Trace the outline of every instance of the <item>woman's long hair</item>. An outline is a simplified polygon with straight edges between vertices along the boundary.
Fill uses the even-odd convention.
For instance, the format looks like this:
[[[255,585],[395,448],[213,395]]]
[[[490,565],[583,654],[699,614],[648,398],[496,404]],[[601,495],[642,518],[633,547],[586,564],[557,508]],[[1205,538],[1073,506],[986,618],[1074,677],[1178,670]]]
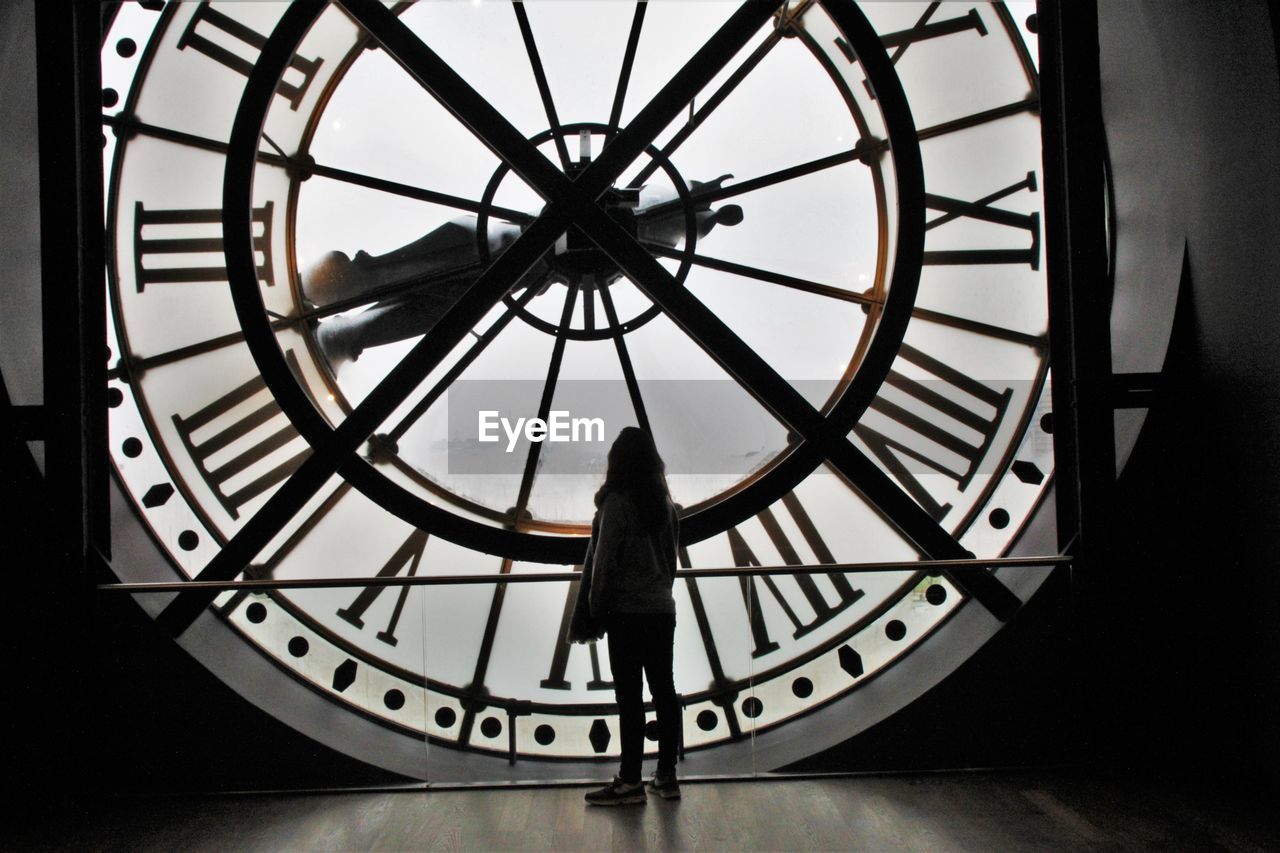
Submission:
[[[606,478],[595,494],[595,505],[599,508],[609,493],[620,492],[630,497],[642,522],[656,523],[664,517],[670,501],[669,489],[665,476],[665,466],[649,433],[637,427],[627,427],[622,430],[609,451]]]

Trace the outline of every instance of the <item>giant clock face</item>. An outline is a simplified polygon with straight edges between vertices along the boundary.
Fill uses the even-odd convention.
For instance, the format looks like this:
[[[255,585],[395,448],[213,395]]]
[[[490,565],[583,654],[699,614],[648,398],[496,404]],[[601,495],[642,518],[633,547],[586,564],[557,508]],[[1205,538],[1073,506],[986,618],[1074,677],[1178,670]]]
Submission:
[[[1042,262],[1038,81],[1025,39],[1028,8],[933,3],[507,2],[387,4],[353,1],[328,5],[234,2],[124,4],[103,43],[113,457],[120,490],[178,579],[454,576],[455,583],[180,594],[166,612],[171,624],[215,620],[217,641],[255,650],[312,702],[355,721],[337,746],[373,763],[432,778],[539,777],[617,755],[607,654],[562,639],[609,440],[637,422],[653,431],[683,515],[680,563],[688,569],[895,562],[1007,554],[1040,504],[1053,470],[1047,418],[1047,306]],[[687,755],[709,768],[738,766],[758,735],[797,730],[837,708],[846,737],[894,704],[862,699],[954,621],[987,637],[1032,588],[978,568],[936,573],[921,568],[690,578],[677,582],[676,675]],[[495,429],[498,441],[481,441],[479,415],[581,421],[557,443]],[[123,553],[114,564],[124,578],[156,577]],[[276,711],[261,685],[236,685]],[[520,575],[557,571],[564,578],[520,583]]]

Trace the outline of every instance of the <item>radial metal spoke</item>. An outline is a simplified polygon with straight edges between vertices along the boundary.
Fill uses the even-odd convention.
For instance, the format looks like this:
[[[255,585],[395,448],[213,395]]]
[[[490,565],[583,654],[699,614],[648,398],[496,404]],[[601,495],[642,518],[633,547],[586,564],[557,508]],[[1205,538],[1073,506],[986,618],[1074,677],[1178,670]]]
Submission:
[[[606,136],[606,143],[617,134],[631,73],[647,7],[645,0],[638,0],[636,6],[618,78]]]
[[[707,184],[707,189],[695,188],[690,191],[690,200],[708,204],[788,181],[851,162],[860,160],[866,162],[871,156],[876,156],[888,146],[884,142],[860,143],[853,149],[813,160],[754,178],[718,187]],[[645,208],[644,216],[661,215],[682,207],[685,199],[676,198]]]
[[[410,411],[386,434],[394,441],[398,441],[407,431],[461,375],[483,352],[497,336],[537,294],[538,287],[530,287],[516,300],[514,305],[509,306],[483,334],[479,335],[477,339],[462,357]]]
[[[775,0],[750,0],[742,5],[620,133],[579,180],[587,194],[594,198],[604,191],[685,108],[688,103],[696,96],[771,17],[781,4]]]
[[[613,335],[615,346],[638,424],[652,436],[652,430],[627,346],[624,335],[619,331]],[[609,326],[619,330],[620,325],[614,304],[608,288],[601,289],[601,299]]]
[[[371,176],[356,172],[317,164],[306,169],[314,175],[390,194],[458,209],[477,214],[481,213],[522,225],[532,222],[536,217],[528,212],[492,205],[487,205],[478,201]]]
[[[688,259],[696,265],[786,287],[792,289],[863,305],[881,304],[883,300],[876,299],[864,293],[860,293],[750,266],[695,253],[691,253],[645,241],[641,244],[654,254],[678,260]]]
[[[506,583],[495,583],[494,590],[486,620],[486,625],[478,651],[472,679],[466,689],[467,693],[482,697],[486,692],[485,684],[498,624],[505,603]],[[459,729],[458,742],[464,745],[469,742],[474,725],[478,704],[468,701],[463,703],[464,711]],[[498,575],[503,576],[510,575],[514,563],[509,557],[501,560]]]
[[[447,110],[536,191],[551,201],[547,190],[568,179],[495,108],[429,47],[396,15],[376,0],[341,0],[341,5],[403,68]]]
[[[545,423],[548,419],[556,388],[568,337],[567,332],[573,316],[578,290],[577,284],[570,284],[567,288],[565,300],[538,410],[537,418]],[[543,442],[531,440],[515,507],[515,513],[512,523],[518,529],[527,508],[537,470]]]
[[[121,113],[114,115],[103,115],[102,120],[103,125],[130,134],[138,134],[220,154],[226,154],[229,146],[226,142],[143,122],[132,116]],[[288,167],[288,159],[272,152],[258,151],[258,160],[275,166]]]
[[[560,131],[560,124],[542,62],[527,14],[523,0],[515,0],[512,5],[544,108],[555,147],[563,168],[567,173],[572,165],[566,143]]]
[[[574,183],[568,179],[492,106],[392,13],[375,0],[341,0],[343,7],[428,91],[545,199],[566,204],[575,218],[595,215],[599,209],[591,202],[603,193],[750,38],[774,14],[778,2],[745,2],[711,37]]]
[[[688,138],[761,62],[783,37],[781,29],[774,29],[766,38],[743,62],[717,90],[705,104],[695,112],[688,122],[677,131],[661,150],[661,157],[655,157],[631,180],[629,187],[641,187],[659,167],[664,159],[669,159],[674,153]]]
[[[294,315],[271,321],[272,331],[280,331],[293,328],[404,293],[454,279],[460,276],[479,272],[483,267],[477,263],[447,270],[435,275],[414,277],[372,289],[363,294],[302,311]],[[118,378],[125,373],[134,373],[180,361],[245,341],[245,333],[241,330],[148,356],[131,358],[128,363],[109,371],[108,378]]]
[[[288,170],[327,178],[372,189],[390,194],[476,213],[482,213],[519,224],[526,224],[536,218],[528,212],[484,204],[474,200],[325,165],[301,162],[298,158],[260,150],[257,154],[258,162]],[[103,124],[121,130],[225,155],[228,150],[228,143],[189,133],[146,123],[124,116],[103,116]]]

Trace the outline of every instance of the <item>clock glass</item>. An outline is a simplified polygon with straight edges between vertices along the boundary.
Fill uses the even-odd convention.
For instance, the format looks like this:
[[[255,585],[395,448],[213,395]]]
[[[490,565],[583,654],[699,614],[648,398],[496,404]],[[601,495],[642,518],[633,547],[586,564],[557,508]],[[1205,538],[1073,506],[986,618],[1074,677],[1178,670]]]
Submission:
[[[1033,4],[873,2],[458,2],[123,3],[103,41],[112,453],[119,497],[114,568],[122,579],[358,579],[344,586],[178,594],[199,613],[182,643],[252,701],[317,738],[387,769],[431,780],[580,776],[617,753],[607,652],[563,641],[609,442],[629,424],[652,431],[682,513],[681,565],[688,570],[841,565],[836,571],[690,575],[677,581],[676,669],[686,762],[707,772],[771,769],[862,730],[923,690],[910,662],[928,659],[934,681],[990,635],[1037,581],[997,570],[933,571],[924,559],[1025,551],[1052,478],[1039,128]],[[422,585],[358,585],[372,577],[436,580]]]

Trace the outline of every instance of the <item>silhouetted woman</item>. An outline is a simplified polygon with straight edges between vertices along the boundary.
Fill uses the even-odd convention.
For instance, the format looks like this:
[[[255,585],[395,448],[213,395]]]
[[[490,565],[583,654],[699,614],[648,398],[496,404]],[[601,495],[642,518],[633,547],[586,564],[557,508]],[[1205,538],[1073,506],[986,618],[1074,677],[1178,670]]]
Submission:
[[[605,805],[645,802],[646,790],[642,777],[645,720],[641,678],[643,670],[653,699],[659,732],[658,768],[647,790],[669,800],[681,796],[674,771],[679,734],[679,709],[673,683],[673,650],[675,610],[672,588],[675,576],[678,522],[665,479],[665,467],[649,434],[635,426],[623,429],[609,451],[606,479],[594,497],[597,508],[577,611],[587,598],[591,621],[608,633],[609,653],[620,724],[621,767],[612,784],[586,795],[587,803]]]

